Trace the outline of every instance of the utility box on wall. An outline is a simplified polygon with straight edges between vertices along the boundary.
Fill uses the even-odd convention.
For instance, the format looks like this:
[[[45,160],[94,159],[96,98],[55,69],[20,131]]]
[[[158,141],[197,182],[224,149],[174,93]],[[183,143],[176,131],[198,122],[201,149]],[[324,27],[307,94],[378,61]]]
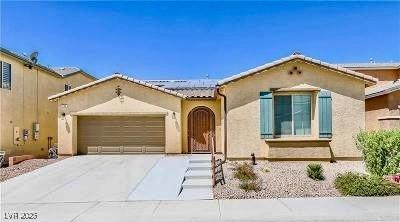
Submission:
[[[19,145],[21,141],[21,139],[20,128],[18,127],[14,127],[13,131],[14,129],[13,137],[14,145]]]
[[[33,138],[34,140],[38,140],[40,135],[40,124],[38,123],[33,123]]]

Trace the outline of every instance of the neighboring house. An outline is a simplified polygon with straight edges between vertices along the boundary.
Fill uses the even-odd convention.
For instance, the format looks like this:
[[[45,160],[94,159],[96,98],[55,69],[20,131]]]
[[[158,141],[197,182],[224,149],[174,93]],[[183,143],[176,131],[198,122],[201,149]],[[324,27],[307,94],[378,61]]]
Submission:
[[[323,160],[346,159],[359,159],[361,155],[355,146],[353,136],[365,128],[365,87],[376,84],[377,78],[297,54],[289,56],[219,81],[213,80],[185,80],[143,81],[116,74],[49,97],[51,101],[57,102],[59,111],[58,125],[59,153],[63,155],[134,153],[208,153],[212,149],[234,159],[249,158],[252,152],[259,158],[264,158],[280,160],[293,159],[318,159]]]
[[[35,64],[30,59],[25,56],[14,53],[2,47],[0,60],[1,64],[1,90],[0,103],[1,107],[0,120],[1,125],[0,130],[0,150],[4,150],[9,155],[31,154],[40,157],[47,156],[48,148],[58,140],[57,133],[57,105],[48,101],[47,97],[65,90],[67,84],[72,88],[96,80],[94,77],[80,70],[72,73],[63,73],[56,69],[52,69],[39,64]]]
[[[366,129],[369,130],[385,129],[400,128],[400,63],[376,63],[373,62],[369,63],[343,64],[344,67],[375,77],[379,80],[377,85],[366,88]]]

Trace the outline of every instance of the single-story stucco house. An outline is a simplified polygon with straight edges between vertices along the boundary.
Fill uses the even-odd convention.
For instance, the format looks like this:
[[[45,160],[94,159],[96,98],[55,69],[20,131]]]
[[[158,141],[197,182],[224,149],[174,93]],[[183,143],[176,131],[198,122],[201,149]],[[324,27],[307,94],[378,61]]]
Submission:
[[[376,78],[335,65],[330,64],[295,53],[289,56],[221,80],[189,80],[143,81],[116,74],[49,97],[50,100],[58,103],[59,110],[58,125],[58,137],[59,155],[162,153],[172,154],[189,153],[209,153],[213,148],[215,152],[225,154],[228,159],[248,159],[253,152],[256,157],[273,160],[306,159],[330,160],[345,159],[359,159],[361,155],[355,146],[353,136],[365,128],[365,87],[376,84]]]

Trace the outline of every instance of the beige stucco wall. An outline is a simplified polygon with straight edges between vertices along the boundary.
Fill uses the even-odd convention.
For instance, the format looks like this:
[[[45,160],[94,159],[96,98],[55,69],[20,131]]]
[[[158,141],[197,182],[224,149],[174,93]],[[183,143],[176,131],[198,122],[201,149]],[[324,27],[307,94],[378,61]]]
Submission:
[[[79,120],[78,116],[83,115],[112,115],[116,116],[143,115],[161,115],[165,116],[166,135],[166,153],[182,153],[182,143],[181,134],[182,130],[181,117],[181,98],[171,95],[121,79],[113,79],[95,86],[88,88],[61,98],[58,100],[59,110],[58,122],[59,148],[59,153],[66,155],[75,155],[77,152],[77,125]],[[123,99],[115,95],[115,87],[120,86],[122,90]],[[66,112],[66,116],[64,119],[60,114]],[[66,104],[67,108],[62,108],[62,104]]]
[[[194,108],[204,106],[210,108],[213,112],[215,116],[215,123],[216,145],[216,152],[222,152],[223,150],[222,146],[223,142],[223,112],[221,109],[222,107],[220,98],[215,100],[186,100],[182,101],[182,145],[183,151],[181,152],[187,153],[189,149],[188,148],[188,115]]]
[[[378,79],[380,81],[376,84],[378,85],[385,84],[389,82],[391,82],[395,80],[400,79],[400,69],[370,69],[366,70],[360,69],[362,70],[356,69],[352,69],[354,70],[374,77]]]
[[[48,137],[53,137],[52,143],[57,143],[57,105],[48,100],[48,96],[64,91],[64,87],[65,81],[61,77],[43,70],[34,68],[30,69],[24,66],[24,63],[6,54],[1,53],[0,60],[11,64],[11,74],[12,78],[11,83],[11,90],[4,89],[0,89],[1,95],[1,120],[0,149],[5,150],[8,155],[33,154],[37,156],[47,156]],[[14,144],[13,131],[14,127],[19,127],[21,136],[23,129],[30,129],[29,139],[24,142],[21,141],[18,145]],[[87,83],[93,80],[78,74],[70,81],[75,85]],[[39,122],[40,126],[40,135],[39,140],[33,140],[32,129],[34,122]]]
[[[78,72],[78,73],[68,76],[64,77],[63,80],[64,84],[68,84],[72,86],[72,88],[86,84],[93,81],[93,79],[86,75],[81,72]]]
[[[327,158],[331,157],[329,146],[331,147],[334,157],[360,157],[360,153],[356,148],[354,143],[353,136],[361,130],[365,128],[364,82],[360,80],[350,77],[297,60],[240,80],[228,84],[223,87],[223,91],[227,96],[227,126],[228,158],[241,158],[250,157],[250,153],[255,153],[255,156],[269,158],[296,158],[300,157]],[[328,90],[332,92],[333,132],[333,137],[331,142],[304,142],[270,143],[260,138],[260,108],[259,91],[267,91],[271,88],[288,88],[301,84],[306,84]],[[312,135],[308,139],[318,139],[318,104],[315,92],[312,106],[313,108]],[[302,72],[302,74],[298,74],[288,75],[288,71],[296,65]]]
[[[369,130],[387,129],[394,128],[399,128],[400,121],[392,119],[390,120],[380,120],[380,118],[390,116],[400,116],[400,91],[396,91],[388,94],[371,98],[366,100],[366,129]]]

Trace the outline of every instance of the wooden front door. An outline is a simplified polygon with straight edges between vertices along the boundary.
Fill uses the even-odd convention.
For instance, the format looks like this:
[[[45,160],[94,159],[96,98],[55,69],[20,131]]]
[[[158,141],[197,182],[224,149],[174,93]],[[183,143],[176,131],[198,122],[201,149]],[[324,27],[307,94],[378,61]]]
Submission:
[[[215,117],[213,111],[206,107],[197,107],[190,112],[188,118],[188,137],[189,153],[209,153],[214,146],[215,140]]]

